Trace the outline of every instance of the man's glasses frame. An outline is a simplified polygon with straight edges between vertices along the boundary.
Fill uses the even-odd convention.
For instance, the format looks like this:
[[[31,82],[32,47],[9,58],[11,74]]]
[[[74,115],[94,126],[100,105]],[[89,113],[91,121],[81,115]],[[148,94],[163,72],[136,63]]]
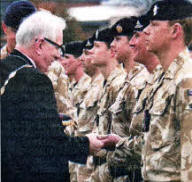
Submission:
[[[61,56],[64,56],[64,51],[65,53],[64,48],[62,45],[60,45],[53,41],[45,37],[44,38],[45,42],[46,41],[57,48]]]

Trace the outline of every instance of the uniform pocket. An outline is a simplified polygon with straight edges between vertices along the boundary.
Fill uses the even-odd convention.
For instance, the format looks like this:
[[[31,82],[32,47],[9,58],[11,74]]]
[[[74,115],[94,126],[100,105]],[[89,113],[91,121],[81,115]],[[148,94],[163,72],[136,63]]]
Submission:
[[[166,99],[159,100],[154,103],[154,105],[149,112],[150,116],[150,144],[152,149],[155,150],[159,150],[160,148],[164,148],[165,146],[169,146],[175,139],[175,132],[173,122],[173,117],[170,115],[174,114],[171,109],[170,107],[172,98],[173,98],[173,95],[170,95],[166,97]]]

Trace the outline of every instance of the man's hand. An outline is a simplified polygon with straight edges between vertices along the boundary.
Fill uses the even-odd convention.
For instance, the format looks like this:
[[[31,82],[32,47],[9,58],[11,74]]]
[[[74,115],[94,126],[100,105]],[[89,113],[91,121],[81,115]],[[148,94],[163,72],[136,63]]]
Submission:
[[[104,147],[112,147],[116,145],[119,141],[121,138],[121,137],[115,134],[111,134],[107,135],[101,135],[96,137],[103,143]]]
[[[102,141],[103,140],[100,140],[98,139],[96,134],[92,133],[91,133],[85,136],[87,136],[89,140],[89,150],[90,154],[93,154],[101,150],[101,149],[104,145]]]

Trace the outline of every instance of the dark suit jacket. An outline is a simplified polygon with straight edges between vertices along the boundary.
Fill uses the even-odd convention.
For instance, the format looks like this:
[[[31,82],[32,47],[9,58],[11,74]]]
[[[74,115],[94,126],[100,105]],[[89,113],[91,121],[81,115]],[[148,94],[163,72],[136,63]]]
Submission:
[[[64,134],[62,125],[58,115],[53,88],[51,82],[47,76],[33,67],[31,68],[24,68],[18,71],[15,77],[11,79],[6,87],[5,92],[1,97],[1,136],[2,178],[2,182],[38,182],[43,181],[50,182],[63,182],[67,181],[68,165],[68,160],[72,160],[76,162],[85,162],[88,154],[89,142],[87,137],[69,137]],[[25,56],[15,49],[14,52],[4,60],[0,61],[1,79],[1,88],[10,73],[17,68],[25,64],[33,65]]]

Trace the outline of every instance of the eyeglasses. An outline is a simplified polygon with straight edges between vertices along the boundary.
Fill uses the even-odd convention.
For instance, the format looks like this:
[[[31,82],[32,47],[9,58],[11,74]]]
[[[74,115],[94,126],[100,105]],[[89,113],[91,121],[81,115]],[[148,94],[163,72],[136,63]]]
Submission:
[[[64,56],[64,52],[65,52],[63,47],[61,46],[63,45],[60,45],[53,41],[47,38],[44,38],[44,40],[45,40],[52,45],[57,48],[59,52],[62,57]]]

